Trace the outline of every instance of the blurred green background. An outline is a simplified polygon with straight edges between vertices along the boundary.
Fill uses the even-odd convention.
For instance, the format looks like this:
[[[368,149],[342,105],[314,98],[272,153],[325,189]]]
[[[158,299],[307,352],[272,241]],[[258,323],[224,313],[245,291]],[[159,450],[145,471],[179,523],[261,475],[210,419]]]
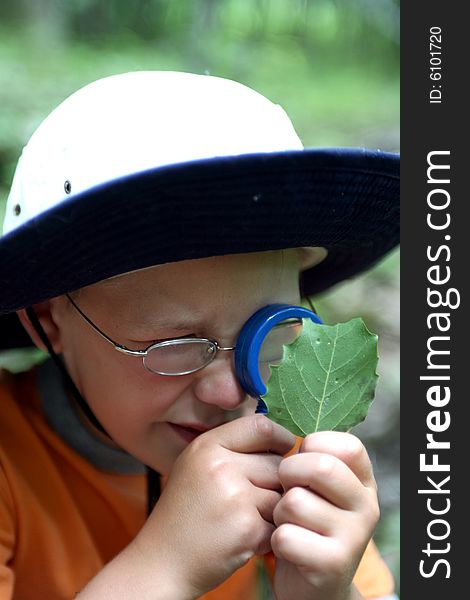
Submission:
[[[32,132],[53,107],[82,85],[106,75],[141,69],[182,70],[228,77],[251,86],[285,108],[305,146],[358,146],[399,151],[399,0],[163,0],[1,0],[0,5],[0,213],[1,217],[18,156]],[[355,430],[368,447],[379,483],[382,517],[375,539],[399,582],[399,408],[398,397],[399,371],[399,258],[397,250],[368,273],[313,299],[325,322],[343,321],[360,314],[371,330],[379,333],[380,375],[376,399],[366,421]],[[17,370],[30,362],[22,353],[1,354],[0,365]]]

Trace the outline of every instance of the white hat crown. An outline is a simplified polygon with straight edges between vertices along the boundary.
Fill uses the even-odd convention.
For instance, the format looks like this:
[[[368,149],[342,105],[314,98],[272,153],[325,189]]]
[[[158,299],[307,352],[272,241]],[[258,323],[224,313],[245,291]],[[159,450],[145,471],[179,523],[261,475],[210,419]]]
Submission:
[[[39,126],[24,149],[16,170],[7,204],[3,233],[8,233],[32,218],[81,192],[125,176],[151,169],[196,160],[245,154],[300,150],[303,146],[284,110],[257,92],[237,82],[219,77],[167,71],[141,71],[106,77],[81,88],[58,106]]]

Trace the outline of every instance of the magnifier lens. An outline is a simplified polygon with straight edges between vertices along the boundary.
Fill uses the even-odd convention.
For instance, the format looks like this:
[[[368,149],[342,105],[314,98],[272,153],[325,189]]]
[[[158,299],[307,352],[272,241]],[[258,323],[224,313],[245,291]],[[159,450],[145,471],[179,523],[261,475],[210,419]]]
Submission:
[[[264,384],[266,384],[270,375],[269,365],[277,365],[281,363],[283,355],[283,346],[293,343],[300,335],[302,331],[303,320],[299,318],[290,318],[278,324],[271,329],[265,338],[261,346],[259,356],[259,372]]]

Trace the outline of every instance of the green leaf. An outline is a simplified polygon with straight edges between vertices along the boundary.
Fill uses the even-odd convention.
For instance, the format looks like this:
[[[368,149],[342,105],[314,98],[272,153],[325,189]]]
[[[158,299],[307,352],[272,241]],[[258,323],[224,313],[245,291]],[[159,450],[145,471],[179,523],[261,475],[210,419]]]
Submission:
[[[262,397],[268,408],[268,417],[283,426],[296,435],[303,436],[318,431],[327,430],[346,431],[365,419],[374,395],[377,379],[376,368],[378,360],[377,347],[377,336],[368,331],[362,319],[357,318],[332,326],[316,324],[309,319],[304,319],[302,334],[292,344],[284,346],[283,361],[278,365],[270,366],[271,373],[267,386],[267,393]]]

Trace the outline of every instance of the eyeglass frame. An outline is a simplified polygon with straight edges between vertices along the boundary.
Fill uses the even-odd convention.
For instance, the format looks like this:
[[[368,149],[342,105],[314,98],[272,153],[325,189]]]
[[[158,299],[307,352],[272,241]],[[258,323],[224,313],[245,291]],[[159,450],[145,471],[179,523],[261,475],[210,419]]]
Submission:
[[[136,357],[142,357],[144,366],[150,373],[168,376],[180,376],[194,373],[204,368],[213,362],[219,352],[235,351],[236,346],[224,347],[220,346],[217,341],[209,338],[193,337],[170,338],[156,341],[143,350],[132,350],[123,345],[116,342],[100,329],[82,310],[75,302],[68,293],[65,295],[71,304],[82,318],[104,339],[114,347],[114,349],[123,354]],[[169,373],[157,372],[148,368],[145,363],[144,359],[151,350],[171,345],[181,345],[195,343],[210,343],[214,349],[208,362],[201,366],[191,370],[177,373]]]

